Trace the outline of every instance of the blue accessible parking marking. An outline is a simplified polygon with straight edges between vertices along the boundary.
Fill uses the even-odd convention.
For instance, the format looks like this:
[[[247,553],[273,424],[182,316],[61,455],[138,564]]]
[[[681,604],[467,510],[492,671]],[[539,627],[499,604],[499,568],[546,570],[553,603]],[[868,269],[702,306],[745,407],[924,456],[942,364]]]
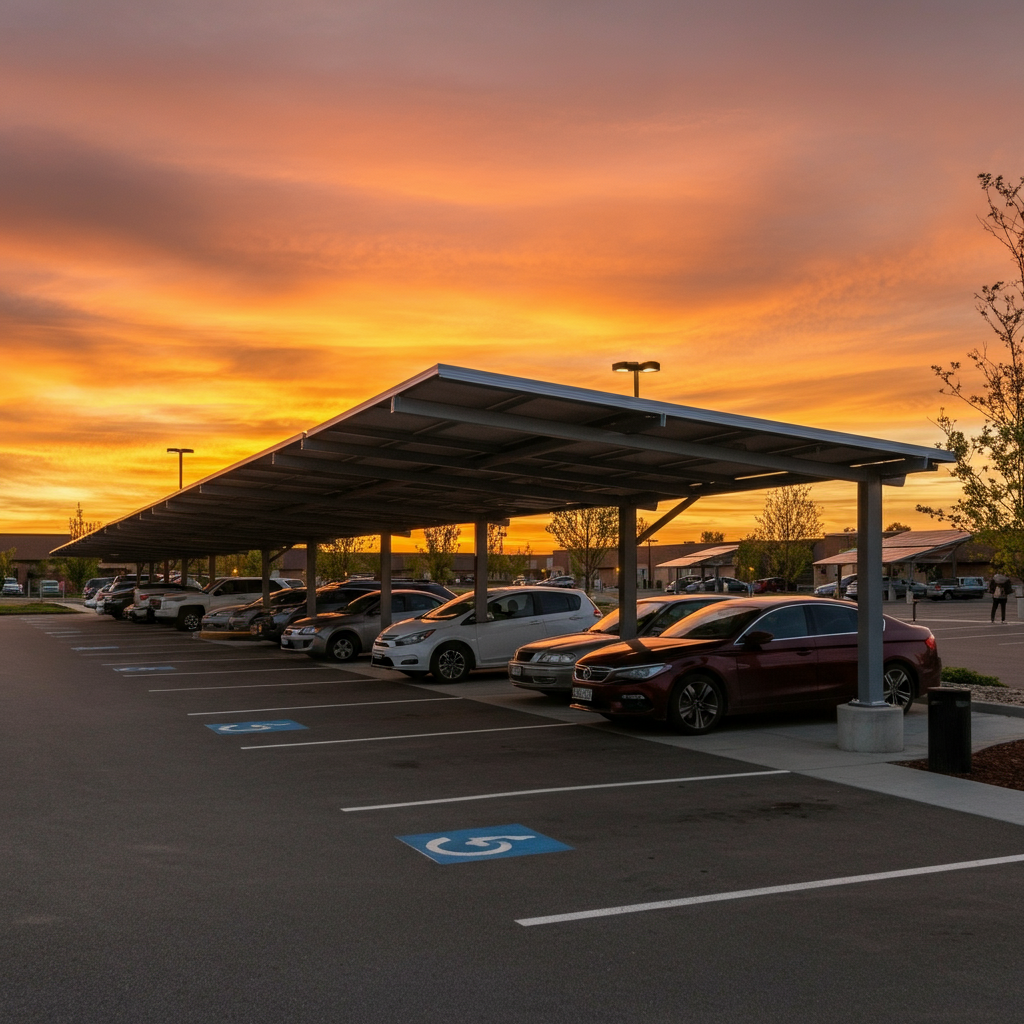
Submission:
[[[484,859],[493,859],[572,850],[572,847],[518,824],[507,824],[443,832],[401,836],[395,838],[440,864],[467,863]]]
[[[255,733],[300,730],[305,730],[309,728],[291,720],[275,720],[277,721],[245,722],[222,724],[213,724],[205,723],[206,727],[220,734],[233,735]]]

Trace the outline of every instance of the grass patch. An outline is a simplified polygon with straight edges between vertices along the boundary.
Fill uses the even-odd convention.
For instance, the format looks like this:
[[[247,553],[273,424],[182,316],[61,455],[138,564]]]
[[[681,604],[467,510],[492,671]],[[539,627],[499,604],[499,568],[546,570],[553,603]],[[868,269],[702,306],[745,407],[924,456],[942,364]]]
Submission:
[[[75,610],[64,606],[43,602],[29,602],[31,603],[7,604],[0,604],[0,615],[52,614],[79,614]]]
[[[1002,683],[998,677],[985,675],[966,668],[954,667],[943,667],[941,674],[941,682],[969,686],[987,686],[1006,687],[1006,684]]]

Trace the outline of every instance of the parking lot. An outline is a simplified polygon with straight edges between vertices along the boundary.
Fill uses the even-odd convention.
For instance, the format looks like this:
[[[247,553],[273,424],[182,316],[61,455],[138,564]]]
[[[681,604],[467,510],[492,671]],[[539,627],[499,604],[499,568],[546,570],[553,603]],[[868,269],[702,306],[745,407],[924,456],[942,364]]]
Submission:
[[[171,631],[83,615],[1,619],[5,830],[3,1019],[21,1022],[615,1021],[998,1020],[1017,1016],[1019,906],[1024,895],[1024,834],[1013,818],[1024,797],[1004,790],[1004,820],[836,781],[773,757],[778,735],[827,731],[823,718],[732,723],[722,733],[686,741],[653,728],[620,729],[545,697],[512,690],[496,672],[458,686],[416,685],[358,662],[340,669],[252,644],[211,644]],[[941,648],[965,643],[979,606],[935,606]],[[991,728],[1008,738],[1024,719],[999,719]]]

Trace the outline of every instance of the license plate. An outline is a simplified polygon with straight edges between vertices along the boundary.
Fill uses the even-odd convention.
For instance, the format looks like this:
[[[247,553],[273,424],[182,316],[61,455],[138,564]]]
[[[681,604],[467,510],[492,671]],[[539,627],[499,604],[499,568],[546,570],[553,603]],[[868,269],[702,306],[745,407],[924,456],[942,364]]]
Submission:
[[[510,676],[515,677],[521,677],[522,673],[522,666],[517,664],[513,663],[509,665],[509,672]]]
[[[249,628],[251,635],[257,635],[261,631],[257,625],[251,625]]]
[[[282,638],[281,642],[281,646],[283,647],[287,647],[291,646],[291,644],[290,640]]]
[[[588,701],[592,700],[593,696],[593,690],[588,687],[573,686],[572,691],[572,697],[576,699]]]

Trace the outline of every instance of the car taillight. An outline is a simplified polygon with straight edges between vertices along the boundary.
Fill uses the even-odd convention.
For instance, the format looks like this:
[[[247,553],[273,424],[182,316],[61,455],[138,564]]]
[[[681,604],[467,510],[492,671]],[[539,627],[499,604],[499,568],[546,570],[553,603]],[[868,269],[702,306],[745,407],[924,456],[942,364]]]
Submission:
[[[602,617],[602,613],[596,606],[594,609],[594,616],[598,618]]]
[[[933,651],[937,650],[937,645],[936,640],[933,634],[929,633],[929,635],[925,639],[925,644],[929,649]]]

